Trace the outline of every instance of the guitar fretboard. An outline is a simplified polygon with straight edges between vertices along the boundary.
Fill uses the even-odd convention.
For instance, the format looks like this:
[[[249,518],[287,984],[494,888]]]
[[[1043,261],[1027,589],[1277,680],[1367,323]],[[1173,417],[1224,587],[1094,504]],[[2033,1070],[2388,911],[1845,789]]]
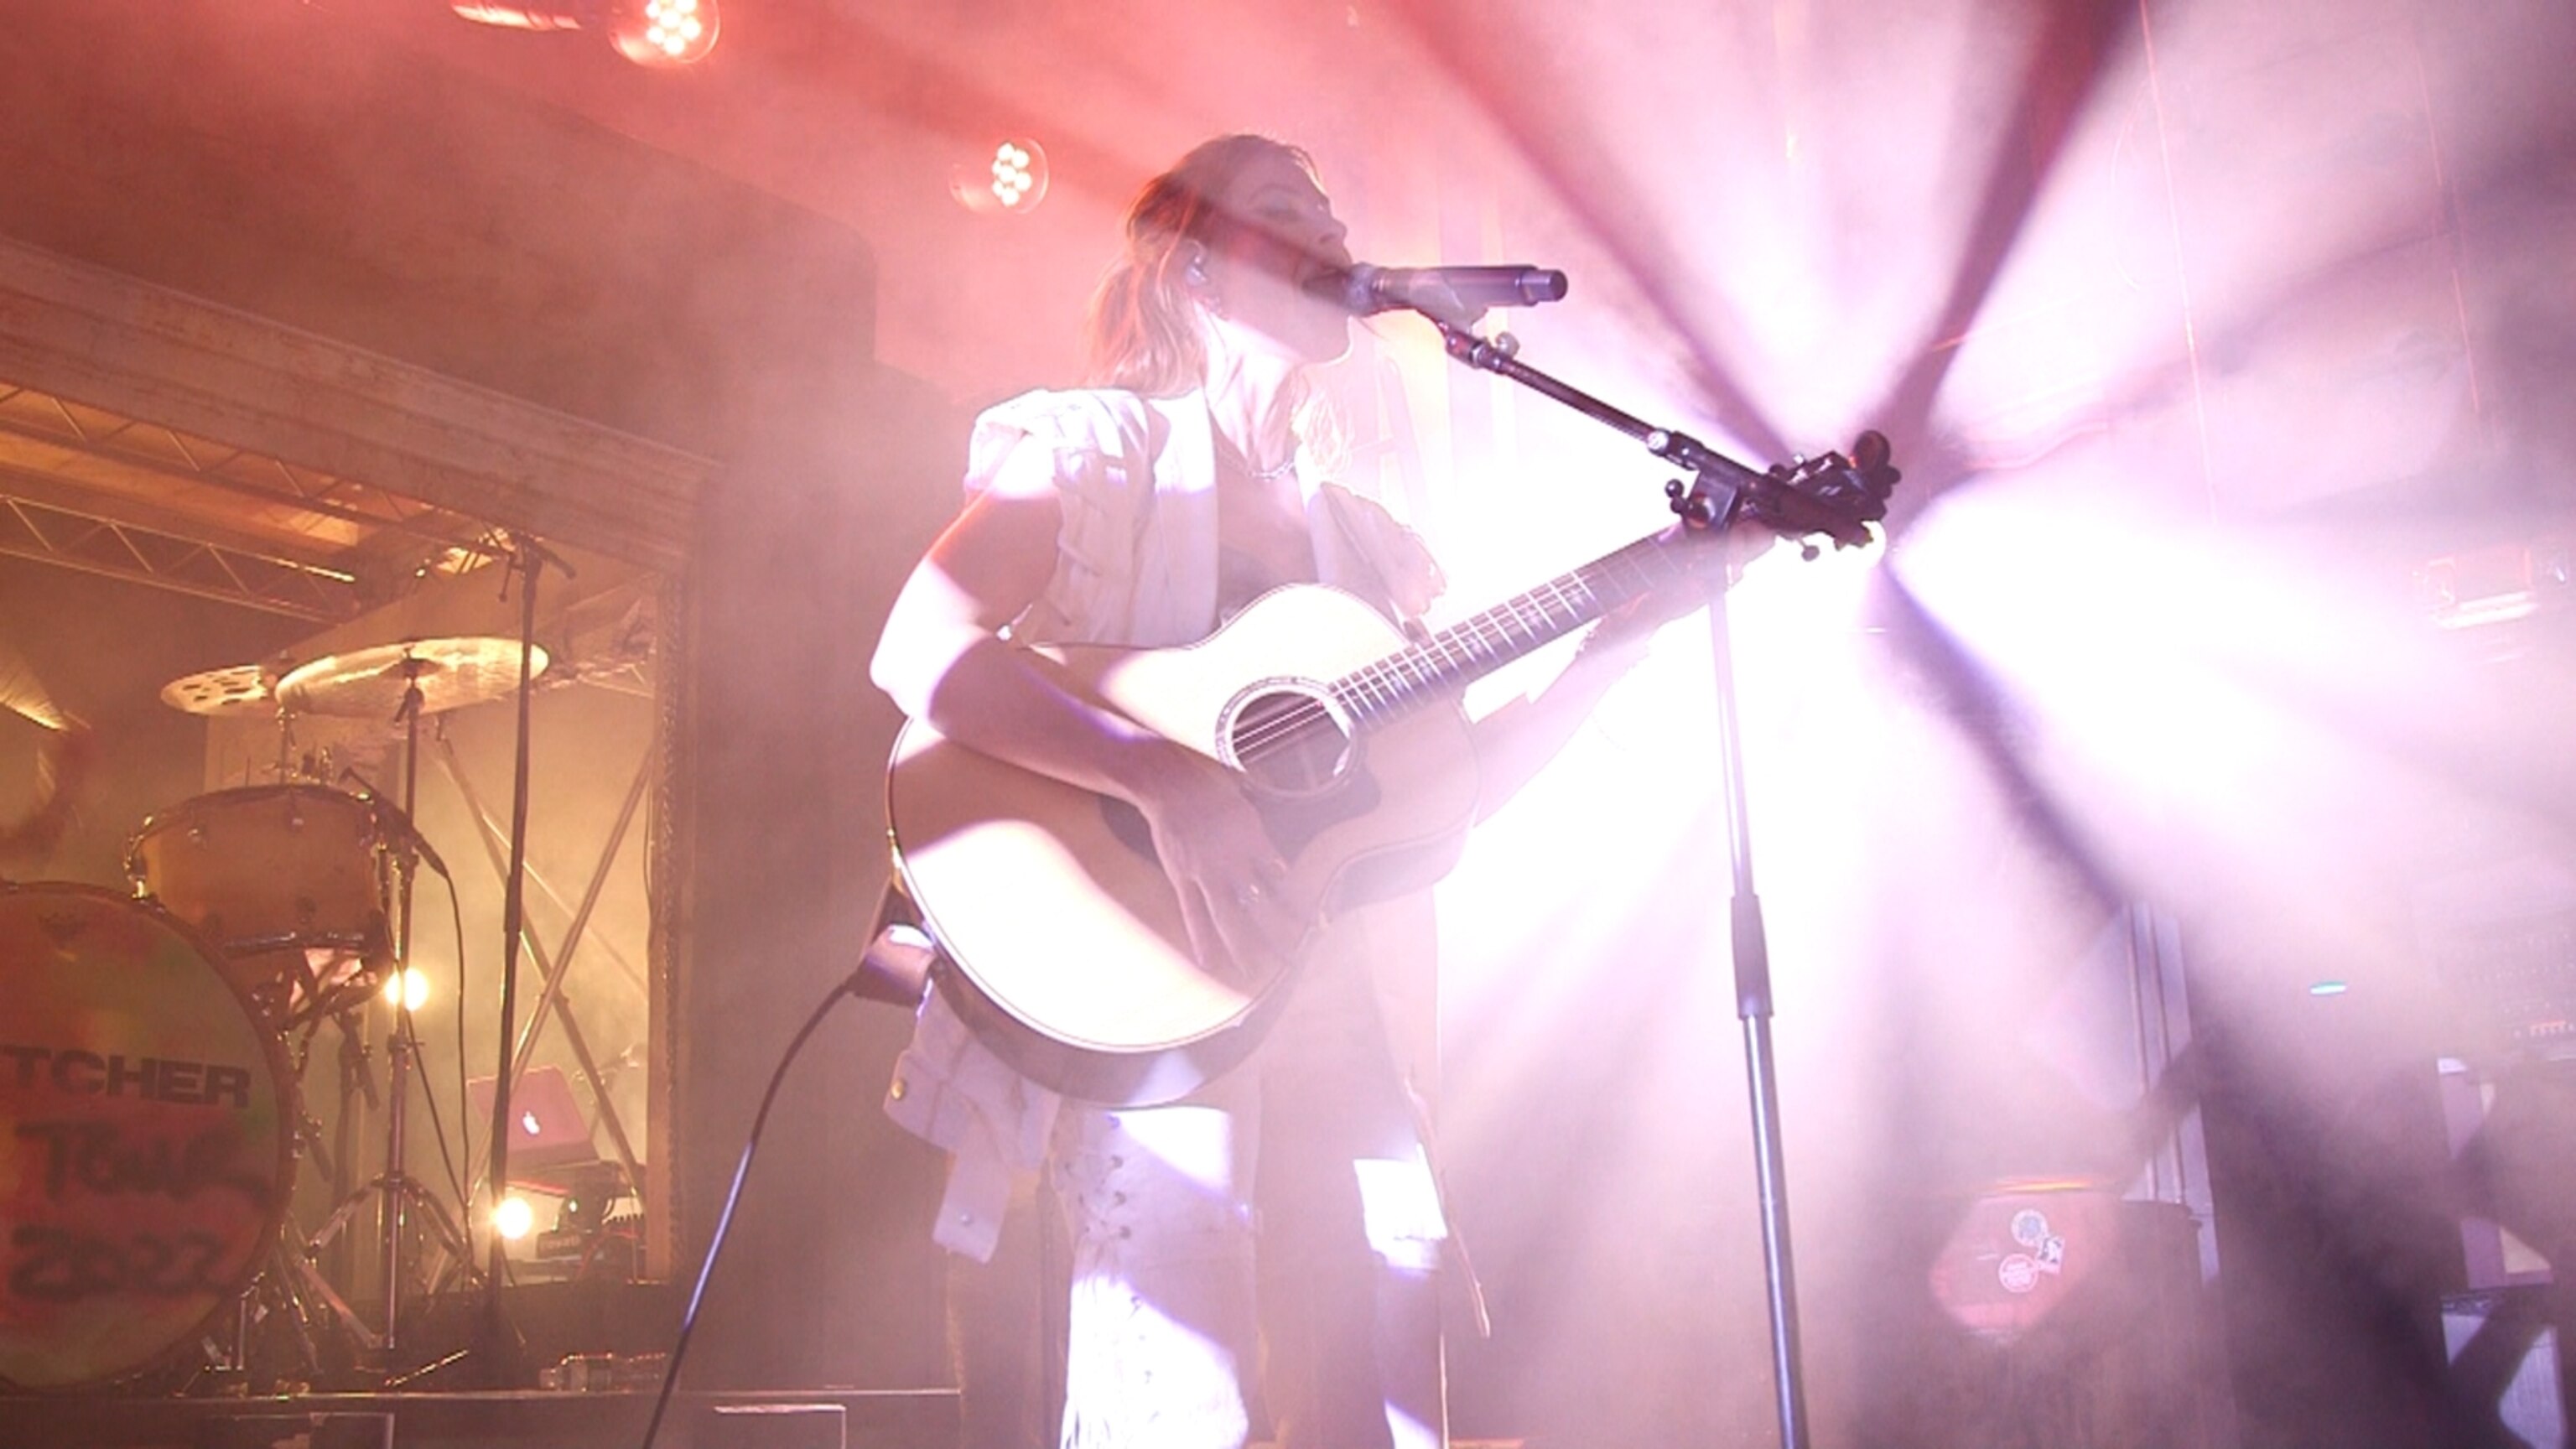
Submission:
[[[1337,680],[1329,687],[1335,702],[1361,726],[1392,717],[1418,703],[1443,696],[1572,632],[1672,578],[1680,568],[1670,552],[1694,545],[1688,537],[1675,545],[1660,534],[1645,538],[1481,612]]]

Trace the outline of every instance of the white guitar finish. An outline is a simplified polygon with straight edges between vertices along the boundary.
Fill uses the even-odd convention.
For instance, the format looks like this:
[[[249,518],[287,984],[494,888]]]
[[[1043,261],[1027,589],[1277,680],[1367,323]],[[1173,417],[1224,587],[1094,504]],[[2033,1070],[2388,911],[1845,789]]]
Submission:
[[[1896,479],[1882,437],[1864,435],[1859,469],[1837,453],[1749,480],[1733,506],[1664,530],[1416,642],[1356,598],[1318,585],[1291,586],[1262,597],[1203,642],[1169,650],[1074,648],[1044,651],[1106,704],[1171,739],[1242,771],[1289,869],[1288,901],[1318,921],[1334,908],[1428,886],[1453,865],[1478,801],[1472,742],[1456,697],[1466,684],[1685,574],[1722,564],[1727,528],[1746,520],[1792,538],[1821,532],[1843,547],[1865,544]],[[1120,1106],[1169,1101],[1242,1059],[1293,982],[1294,962],[1278,978],[1239,984],[1202,968],[1190,953],[1176,897],[1132,808],[956,745],[916,720],[899,734],[888,782],[888,816],[900,875],[941,954],[932,979],[981,1040],[1033,1081],[1069,1095]]]
[[[1234,983],[1204,969],[1191,955],[1176,899],[1136,816],[1118,803],[954,744],[916,720],[898,736],[889,783],[889,819],[904,883],[945,959],[934,976],[985,1041],[1033,1079],[1074,1095],[1129,1104],[1178,1096],[1241,1057],[1257,1034],[1261,1008],[1279,982]],[[1290,867],[1288,901],[1319,918],[1331,905],[1429,883],[1450,867],[1477,805],[1477,781],[1466,719],[1449,696],[1351,733],[1326,702],[1332,683],[1404,649],[1404,637],[1359,599],[1321,586],[1297,586],[1262,597],[1206,641],[1173,650],[1046,649],[1104,702],[1174,741],[1243,769]],[[1282,709],[1308,720],[1303,749],[1262,751]]]

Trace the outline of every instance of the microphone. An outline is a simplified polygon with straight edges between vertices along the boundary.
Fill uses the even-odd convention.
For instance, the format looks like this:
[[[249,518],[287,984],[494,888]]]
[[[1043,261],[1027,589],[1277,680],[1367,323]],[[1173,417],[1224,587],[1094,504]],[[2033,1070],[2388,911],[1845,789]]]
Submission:
[[[1354,315],[1366,316],[1397,309],[1410,309],[1455,326],[1471,323],[1491,307],[1530,307],[1564,298],[1568,281],[1563,271],[1516,264],[1398,268],[1356,264],[1319,274],[1308,283],[1308,291],[1335,302]]]

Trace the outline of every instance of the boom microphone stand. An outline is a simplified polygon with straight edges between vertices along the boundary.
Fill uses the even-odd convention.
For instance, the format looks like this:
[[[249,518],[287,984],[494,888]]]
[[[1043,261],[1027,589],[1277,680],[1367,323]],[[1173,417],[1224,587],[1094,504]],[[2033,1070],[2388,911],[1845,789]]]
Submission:
[[[573,570],[532,538],[515,532],[508,537],[521,591],[520,667],[516,701],[514,787],[503,910],[504,948],[499,1026],[499,1065],[495,1077],[489,1141],[489,1181],[496,1206],[507,1189],[515,1060],[515,1019],[517,976],[524,926],[524,884],[530,788],[531,698],[539,576],[546,562],[555,562],[570,578]],[[483,1324],[486,1359],[496,1387],[515,1387],[524,1376],[515,1340],[506,1318],[502,1301],[507,1272],[505,1241],[496,1230],[490,1239]]]
[[[1746,517],[1793,536],[1824,531],[1841,547],[1868,541],[1865,523],[1885,516],[1887,494],[1897,481],[1884,438],[1869,432],[1855,447],[1858,463],[1828,454],[1821,482],[1794,490],[1787,467],[1759,473],[1678,432],[1646,423],[1521,362],[1517,342],[1506,332],[1487,340],[1469,331],[1483,309],[1461,306],[1454,297],[1406,304],[1435,322],[1452,359],[1519,383],[1643,443],[1650,454],[1691,474],[1693,482],[1670,481],[1665,488],[1673,510],[1690,527],[1722,529]],[[1710,630],[1722,739],[1726,810],[1733,878],[1730,924],[1738,1013],[1744,1035],[1781,1442],[1785,1449],[1805,1449],[1809,1442],[1777,1092],[1777,1071],[1770,1028],[1773,1005],[1766,933],[1754,882],[1742,749],[1724,588],[1710,598]]]

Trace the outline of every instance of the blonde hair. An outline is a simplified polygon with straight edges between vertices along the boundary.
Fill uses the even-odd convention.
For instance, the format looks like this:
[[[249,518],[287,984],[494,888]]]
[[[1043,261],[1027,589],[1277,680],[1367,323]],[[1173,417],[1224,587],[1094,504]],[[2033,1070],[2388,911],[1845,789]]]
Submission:
[[[1218,202],[1235,176],[1262,159],[1284,158],[1315,178],[1315,163],[1304,149],[1256,134],[1231,134],[1201,143],[1142,188],[1127,211],[1123,247],[1094,292],[1087,321],[1088,385],[1121,388],[1152,397],[1175,397],[1202,386],[1207,360],[1187,268],[1197,250],[1210,245],[1228,218]],[[1341,428],[1302,376],[1291,382],[1290,402],[1298,434],[1312,452],[1334,453]]]
[[[1092,298],[1087,330],[1091,385],[1122,387],[1150,396],[1171,396],[1199,386],[1206,361],[1194,311],[1196,303],[1185,275],[1191,257],[1212,244],[1225,218],[1219,200],[1235,176],[1262,159],[1285,158],[1313,176],[1313,161],[1303,150],[1266,137],[1238,133],[1203,142],[1142,188],[1127,211],[1122,251],[1104,275]]]

